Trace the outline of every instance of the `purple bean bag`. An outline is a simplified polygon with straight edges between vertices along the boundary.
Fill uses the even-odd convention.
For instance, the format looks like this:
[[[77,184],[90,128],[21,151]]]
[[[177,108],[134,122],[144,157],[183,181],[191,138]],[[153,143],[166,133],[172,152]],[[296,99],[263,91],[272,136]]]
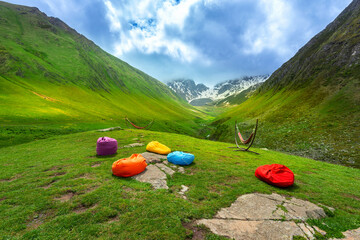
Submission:
[[[97,148],[96,146],[97,155],[111,155],[116,153],[118,147],[117,140],[112,138],[106,137],[99,137],[97,141]]]

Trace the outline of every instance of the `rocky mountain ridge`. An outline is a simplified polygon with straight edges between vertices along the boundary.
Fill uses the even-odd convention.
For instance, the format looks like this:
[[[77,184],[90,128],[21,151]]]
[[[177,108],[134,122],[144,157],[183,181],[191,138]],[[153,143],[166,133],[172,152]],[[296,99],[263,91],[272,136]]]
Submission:
[[[268,79],[269,75],[260,75],[256,76],[246,76],[241,78],[230,80],[225,81],[217,84],[212,88],[208,87],[202,83],[196,84],[194,80],[188,79],[179,79],[166,83],[170,88],[180,96],[191,104],[196,105],[202,105],[210,102],[215,101],[221,100],[231,96],[231,95],[238,94],[247,89],[258,84],[262,83]]]

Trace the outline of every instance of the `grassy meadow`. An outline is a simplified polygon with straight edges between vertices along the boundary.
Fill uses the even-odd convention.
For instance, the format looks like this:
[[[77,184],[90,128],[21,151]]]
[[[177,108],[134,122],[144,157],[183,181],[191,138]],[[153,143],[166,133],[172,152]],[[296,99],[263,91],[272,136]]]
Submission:
[[[268,193],[276,192],[283,195],[296,197],[335,208],[335,213],[321,220],[307,220],[310,224],[315,225],[327,232],[327,237],[341,237],[343,231],[360,227],[360,177],[360,170],[316,161],[304,158],[261,149],[255,149],[260,155],[242,152],[236,152],[228,148],[231,144],[198,139],[178,134],[129,129],[103,133],[92,131],[52,137],[15,146],[0,148],[0,216],[2,220],[0,224],[0,236],[4,239],[87,239],[95,238],[106,239],[192,239],[194,229],[201,232],[206,239],[222,239],[203,228],[193,226],[194,219],[212,218],[220,208],[227,207],[240,195],[253,192]],[[175,150],[190,152],[195,155],[195,163],[185,167],[185,174],[175,173],[172,177],[168,176],[169,190],[153,190],[150,184],[142,183],[130,178],[121,178],[111,175],[111,165],[117,159],[144,152],[146,144],[153,140],[157,140]],[[257,179],[253,173],[258,166],[273,163],[285,164],[295,173],[295,184],[291,188],[281,189],[269,185]],[[96,139],[104,135],[118,139],[119,147],[135,142],[144,143],[144,147],[126,148],[119,149],[116,155],[105,157],[96,156]],[[186,192],[187,201],[178,194],[182,185],[188,186],[190,191]]]

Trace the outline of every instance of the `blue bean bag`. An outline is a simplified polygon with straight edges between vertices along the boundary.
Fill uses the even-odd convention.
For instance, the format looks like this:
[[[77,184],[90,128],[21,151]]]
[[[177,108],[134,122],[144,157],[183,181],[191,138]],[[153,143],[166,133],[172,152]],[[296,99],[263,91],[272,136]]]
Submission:
[[[167,160],[172,163],[178,165],[189,165],[193,162],[195,157],[194,156],[193,154],[181,152],[182,151],[175,151],[167,155]]]

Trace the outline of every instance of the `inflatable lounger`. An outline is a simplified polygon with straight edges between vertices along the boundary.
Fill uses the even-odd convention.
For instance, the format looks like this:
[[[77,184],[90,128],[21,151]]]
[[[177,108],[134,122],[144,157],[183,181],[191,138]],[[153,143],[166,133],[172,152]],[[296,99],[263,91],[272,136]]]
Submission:
[[[111,155],[116,153],[118,147],[117,140],[112,138],[106,137],[100,137],[97,141],[97,148],[96,146],[97,155]]]
[[[269,184],[279,187],[288,187],[293,185],[294,181],[294,175],[293,173],[290,169],[283,165],[279,164],[273,164],[269,165],[264,165],[257,168],[255,172],[255,176],[261,180]]]
[[[181,152],[182,151],[175,151],[169,154],[168,153],[167,160],[170,162],[177,165],[189,165],[193,162],[195,157],[194,156],[193,154]]]
[[[113,175],[121,177],[130,177],[138,174],[142,172],[146,169],[147,164],[145,158],[140,154],[133,154],[128,158],[119,159],[112,164],[112,169]]]
[[[157,141],[153,141],[149,143],[148,144],[146,148],[147,151],[156,153],[166,155],[170,153],[171,151],[171,149],[166,146],[162,144]]]

